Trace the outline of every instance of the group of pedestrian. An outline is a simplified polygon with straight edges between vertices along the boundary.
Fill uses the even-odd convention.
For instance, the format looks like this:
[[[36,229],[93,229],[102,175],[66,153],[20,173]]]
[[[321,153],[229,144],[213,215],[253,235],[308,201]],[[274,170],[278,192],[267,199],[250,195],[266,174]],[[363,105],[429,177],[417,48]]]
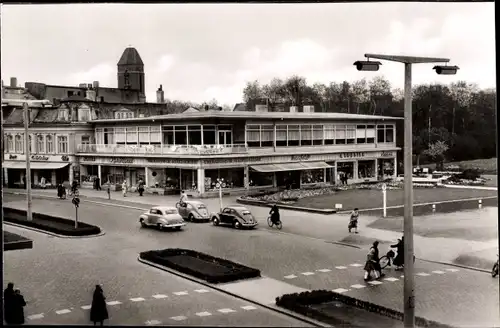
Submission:
[[[364,279],[365,281],[369,280],[373,272],[373,274],[376,280],[384,276],[381,270],[379,252],[378,248],[379,242],[375,241],[370,248],[364,268],[365,272]],[[397,253],[392,264],[396,265],[396,270],[401,270],[404,266],[404,237],[398,240],[398,243],[390,246],[392,248],[397,248]],[[389,262],[389,266],[391,265]]]
[[[14,284],[10,282],[7,287],[4,291],[4,319],[7,324],[16,325],[20,325],[25,323],[24,315],[24,308],[26,305],[24,298],[19,289],[14,290]]]
[[[347,185],[348,183],[348,177],[347,173],[343,172],[339,172],[338,177],[338,179],[341,185]]]

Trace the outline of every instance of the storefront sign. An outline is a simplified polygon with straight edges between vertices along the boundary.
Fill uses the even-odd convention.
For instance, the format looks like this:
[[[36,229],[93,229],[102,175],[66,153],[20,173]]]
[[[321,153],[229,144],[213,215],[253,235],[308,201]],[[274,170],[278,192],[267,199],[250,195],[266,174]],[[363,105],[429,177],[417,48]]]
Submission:
[[[382,152],[381,155],[381,157],[393,157],[394,155],[394,153],[392,152]]]
[[[161,164],[188,164],[190,165],[197,164],[197,160],[185,159],[180,159],[172,158],[174,159],[167,158],[163,158],[157,159],[149,158],[146,160],[150,163]]]
[[[132,164],[134,161],[134,159],[133,158],[117,157],[118,158],[111,158],[110,161],[112,163]]]
[[[17,159],[17,155],[9,155],[9,159],[12,160]]]
[[[203,162],[205,164],[227,164],[238,163],[255,162],[259,162],[263,159],[260,157],[249,157],[245,158],[232,158],[212,159],[204,159]]]
[[[64,161],[69,161],[69,157],[67,155],[63,155],[62,157],[61,155],[61,160]]]
[[[96,161],[96,157],[84,157],[83,156],[82,161],[89,162],[94,162]]]
[[[306,160],[310,159],[311,155],[293,155],[291,158],[292,161],[299,161]]]
[[[339,154],[341,159],[350,158],[356,158],[365,157],[365,153],[363,152],[353,152],[351,153],[341,153]]]
[[[31,158],[31,160],[38,161],[48,161],[49,159],[49,157],[48,156],[38,155],[32,155]]]

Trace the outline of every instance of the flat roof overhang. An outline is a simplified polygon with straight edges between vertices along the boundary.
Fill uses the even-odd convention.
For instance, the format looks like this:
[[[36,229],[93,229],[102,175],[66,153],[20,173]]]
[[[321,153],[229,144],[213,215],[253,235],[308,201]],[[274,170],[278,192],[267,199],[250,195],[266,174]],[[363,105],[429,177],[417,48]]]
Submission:
[[[33,241],[30,239],[24,237],[17,234],[6,231],[4,231],[3,234],[3,241],[4,251],[8,251],[26,249],[32,249],[33,247]]]
[[[30,169],[59,169],[69,165],[69,163],[47,162],[37,162],[31,161],[30,164]],[[10,161],[4,161],[2,165],[4,167],[2,168],[13,169],[26,169],[26,162]]]
[[[286,171],[305,170],[331,168],[334,167],[323,161],[317,161],[313,162],[303,162],[287,163],[271,164],[255,165],[251,165],[250,168],[258,172],[266,173],[271,172]]]

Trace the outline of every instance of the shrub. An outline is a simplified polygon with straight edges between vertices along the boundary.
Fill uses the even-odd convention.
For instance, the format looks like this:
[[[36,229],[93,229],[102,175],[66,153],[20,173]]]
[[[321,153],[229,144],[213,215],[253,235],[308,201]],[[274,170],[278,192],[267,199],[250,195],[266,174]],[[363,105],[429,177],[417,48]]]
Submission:
[[[28,222],[26,211],[12,208],[4,207],[4,219],[6,222],[10,222],[58,234],[66,236],[87,236],[99,234],[101,231],[99,227],[82,222],[78,222],[78,228],[74,229],[74,222],[75,221],[40,213],[32,213],[33,220]]]
[[[221,283],[244,279],[254,278],[260,276],[260,271],[225,259],[215,257],[202,253],[191,250],[183,249],[165,249],[163,250],[152,250],[140,253],[140,258],[178,271],[204,280],[211,283]]]

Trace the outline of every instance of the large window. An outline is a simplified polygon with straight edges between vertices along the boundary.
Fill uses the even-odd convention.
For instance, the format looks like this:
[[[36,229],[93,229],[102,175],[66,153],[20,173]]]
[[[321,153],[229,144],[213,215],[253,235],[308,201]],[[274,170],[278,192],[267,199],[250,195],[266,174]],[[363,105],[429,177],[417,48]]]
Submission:
[[[203,128],[203,143],[207,145],[212,145],[216,144],[216,129],[215,125],[204,125]]]
[[[311,170],[305,170],[301,171],[301,183],[304,184],[311,184],[320,183],[324,182],[324,169],[313,169]]]
[[[103,140],[104,144],[115,144],[115,142],[118,143],[118,138],[115,139],[115,129],[113,128],[104,128],[103,135]],[[125,135],[124,134],[124,129],[122,129],[122,142],[124,142]],[[118,127],[117,129],[117,133],[118,131]]]
[[[21,135],[16,135],[15,138],[15,152],[18,153],[23,153],[24,149],[23,142],[23,136]]]
[[[261,134],[260,132],[261,140],[261,147],[273,147],[274,145],[274,126],[272,125],[262,125],[260,126],[261,130]]]
[[[301,145],[308,146],[312,145],[312,126],[310,125],[301,125],[300,128]]]
[[[377,143],[390,143],[394,142],[394,125],[377,125]]]
[[[323,143],[323,125],[313,125],[313,145],[322,145]]]
[[[288,146],[299,146],[300,144],[300,126],[298,125],[288,125]]]
[[[287,146],[287,125],[277,125],[276,128],[276,146],[279,147]]]
[[[260,147],[260,125],[247,125],[247,143],[248,147]]]
[[[36,139],[36,152],[39,153],[44,153],[45,149],[44,144],[44,139],[43,135],[38,135]]]
[[[68,153],[68,137],[66,136],[58,136],[58,153],[64,154]]]
[[[215,191],[219,189],[216,187],[217,179],[220,178],[224,179],[223,189],[226,188],[244,188],[244,168],[230,168],[228,169],[209,169],[205,170],[205,191]]]
[[[12,135],[8,135],[7,138],[7,152],[13,152],[14,150],[14,137]]]
[[[375,160],[371,160],[361,161],[362,160],[358,161],[358,175],[359,179],[367,179],[375,177],[376,172],[375,169]]]
[[[153,144],[161,144],[161,127],[159,126],[151,126],[150,128],[149,126],[150,132],[150,143]]]
[[[149,127],[138,127],[139,140],[139,144],[143,145],[147,145],[151,142],[150,141]]]
[[[174,145],[175,141],[175,137],[174,128],[173,126],[164,126],[163,129],[163,143],[166,145]]]
[[[366,143],[366,125],[357,125],[356,128],[356,143],[358,144],[362,144]]]
[[[324,137],[324,141],[325,145],[331,145],[335,143],[335,126],[330,124],[331,125],[325,125]]]
[[[115,133],[114,135],[116,140],[116,144],[125,144],[126,142],[126,129],[124,128],[115,128]],[[108,144],[113,144],[109,142],[109,139],[108,142]],[[109,134],[108,136],[108,140],[109,138]],[[106,135],[106,132],[105,133]],[[106,142],[105,143],[106,145]]]
[[[273,177],[274,173],[270,172],[258,172],[251,169],[249,169],[249,186],[251,187],[266,186],[272,186],[273,184]]]
[[[367,125],[366,134],[366,143],[371,144],[375,143],[375,136],[376,134],[375,125]]]
[[[200,145],[202,144],[201,131],[201,126],[199,125],[190,125],[186,128],[188,128],[188,141],[189,145]]]
[[[186,130],[187,132],[187,127],[185,126],[175,126],[174,129],[174,136],[175,140],[174,141],[176,145],[186,145],[187,143],[187,135]]]
[[[46,139],[46,152],[49,153],[53,153],[54,151],[54,143],[52,135],[47,135],[45,139]]]
[[[351,125],[347,125],[346,132],[346,143],[349,144],[354,144],[356,140],[356,126]]]
[[[346,144],[346,125],[336,125],[335,128],[335,143],[338,144]]]
[[[138,134],[137,127],[127,127],[126,130],[126,144],[137,144],[138,142]]]

